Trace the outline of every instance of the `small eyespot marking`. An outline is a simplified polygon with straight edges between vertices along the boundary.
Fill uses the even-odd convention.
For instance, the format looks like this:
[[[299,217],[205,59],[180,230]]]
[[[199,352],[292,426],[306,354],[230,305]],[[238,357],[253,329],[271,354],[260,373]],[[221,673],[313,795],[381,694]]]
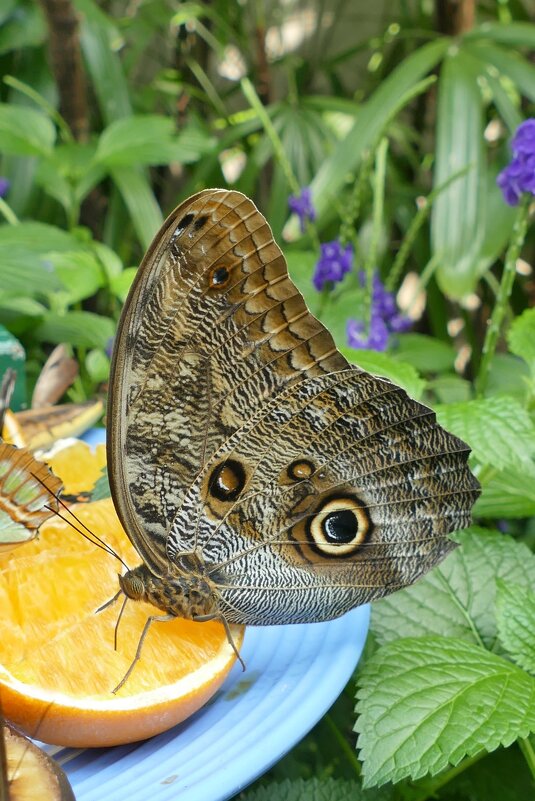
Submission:
[[[309,479],[315,470],[314,464],[310,461],[306,459],[297,459],[288,466],[287,471],[288,478],[293,481],[300,481]]]
[[[230,274],[228,269],[223,266],[218,266],[213,269],[210,274],[209,279],[209,284],[210,288],[219,289],[224,288],[227,284],[230,278]]]
[[[199,231],[205,225],[208,220],[208,216],[206,215],[200,215],[195,221],[193,227],[195,231]]]
[[[230,459],[219,464],[214,470],[209,481],[208,488],[211,495],[215,498],[223,502],[236,500],[239,495],[245,486],[246,476],[245,471],[241,463],[236,460]]]
[[[190,212],[183,217],[178,223],[174,233],[174,237],[179,236],[190,224],[195,217],[195,215]]]

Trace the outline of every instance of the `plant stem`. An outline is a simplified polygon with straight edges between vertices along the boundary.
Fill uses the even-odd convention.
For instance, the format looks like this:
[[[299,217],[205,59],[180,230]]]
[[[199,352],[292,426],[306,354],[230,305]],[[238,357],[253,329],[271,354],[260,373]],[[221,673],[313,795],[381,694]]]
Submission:
[[[528,766],[534,779],[535,779],[535,750],[531,741],[529,737],[518,739],[518,744]]]
[[[510,243],[506,254],[504,268],[496,302],[488,324],[483,347],[481,364],[476,381],[476,394],[479,398],[484,395],[489,376],[490,368],[496,349],[500,332],[506,313],[516,274],[516,264],[526,233],[531,195],[525,193],[516,215]]]
[[[466,758],[454,767],[441,773],[428,781],[423,785],[421,794],[414,796],[410,801],[426,801],[431,798],[435,798],[438,790],[445,786],[457,776],[476,763],[483,757],[487,755],[487,751],[484,750],[471,757]]]
[[[323,721],[328,727],[335,738],[340,748],[344,753],[348,761],[352,767],[357,777],[361,777],[361,766],[353,748],[336,725],[329,713],[327,713],[324,717]]]
[[[247,100],[258,116],[267,136],[271,142],[274,154],[283,171],[291,191],[296,195],[300,195],[300,187],[298,181],[294,175],[290,164],[285,152],[281,141],[274,127],[270,117],[260,99],[251,81],[247,78],[241,79],[241,88]]]
[[[7,203],[0,197],[0,213],[10,225],[15,225],[19,223],[19,221],[15,213]]]
[[[379,244],[384,215],[384,198],[388,144],[388,139],[383,137],[378,146],[375,159],[375,168],[373,180],[372,230],[370,244],[364,266],[366,278],[366,316],[369,329],[371,310],[371,303],[373,287],[373,277],[377,268]]]
[[[463,168],[452,175],[428,195],[424,203],[413,218],[397,253],[392,266],[385,282],[385,288],[391,292],[395,290],[401,276],[402,271],[409,256],[418,232],[430,213],[433,203],[437,196],[459,178],[472,169],[472,165],[468,165]]]

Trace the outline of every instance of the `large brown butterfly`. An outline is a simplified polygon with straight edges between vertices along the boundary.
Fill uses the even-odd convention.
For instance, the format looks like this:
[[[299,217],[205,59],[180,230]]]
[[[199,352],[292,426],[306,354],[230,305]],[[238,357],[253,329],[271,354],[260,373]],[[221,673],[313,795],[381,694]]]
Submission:
[[[330,334],[310,312],[288,274],[286,262],[264,217],[250,200],[237,191],[205,190],[182,203],[167,219],[142,262],[122,314],[113,354],[108,415],[108,458],[112,494],[120,519],[144,563],[119,578],[127,597],[147,600],[168,614],[196,619],[219,617],[228,622],[260,625],[320,621],[337,617],[353,607],[414,582],[455,546],[446,535],[467,524],[480,487],[467,466],[468,446],[436,424],[435,414],[395,385],[350,365],[337,349]]]

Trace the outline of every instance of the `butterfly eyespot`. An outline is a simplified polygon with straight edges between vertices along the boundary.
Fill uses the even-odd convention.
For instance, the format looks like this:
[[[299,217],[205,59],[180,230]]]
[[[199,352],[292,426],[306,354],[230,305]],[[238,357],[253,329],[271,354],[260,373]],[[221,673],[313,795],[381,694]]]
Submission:
[[[354,553],[364,541],[371,528],[371,521],[366,511],[358,500],[350,497],[340,497],[327,501],[316,513],[307,526],[307,535],[311,543],[322,555],[335,557],[346,556]]]
[[[242,465],[236,460],[229,460],[222,463],[215,468],[210,478],[208,487],[211,495],[215,498],[221,501],[234,501],[239,495],[245,485],[246,477],[245,471]]]
[[[220,289],[224,287],[228,283],[230,276],[229,270],[225,266],[221,266],[213,269],[210,274],[209,280],[209,284],[210,288]]]
[[[293,462],[288,466],[287,471],[288,478],[293,481],[300,481],[305,480],[311,477],[315,470],[315,466],[311,461],[304,459],[300,459]]]

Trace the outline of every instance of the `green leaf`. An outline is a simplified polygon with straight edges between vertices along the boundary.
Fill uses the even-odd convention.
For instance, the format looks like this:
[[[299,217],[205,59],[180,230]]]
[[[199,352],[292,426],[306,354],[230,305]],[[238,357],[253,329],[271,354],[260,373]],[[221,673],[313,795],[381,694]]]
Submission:
[[[530,374],[528,366],[524,361],[509,353],[499,353],[494,356],[490,368],[486,391],[486,396],[499,395],[513,396],[525,408],[529,390]]]
[[[511,468],[493,475],[489,480],[484,483],[482,494],[475,504],[473,512],[475,516],[485,518],[521,518],[535,516],[535,467],[533,463],[520,470]]]
[[[81,251],[50,254],[50,259],[58,276],[63,284],[64,290],[63,294],[66,305],[71,305],[94,295],[105,283],[104,273],[101,265],[93,253]]]
[[[518,356],[528,363],[532,372],[535,372],[535,308],[527,309],[518,317],[516,317],[507,333],[507,341],[511,352]]]
[[[505,24],[502,22],[486,22],[464,35],[466,39],[486,39],[507,45],[523,46],[535,48],[535,24],[524,22],[512,22]]]
[[[213,147],[215,140],[204,135],[199,129],[185,131],[176,137],[174,121],[170,118],[157,115],[138,115],[116,120],[104,130],[100,137],[95,157],[96,161],[109,167],[121,166],[158,165],[174,162],[183,163],[194,161]]]
[[[47,33],[47,28],[42,11],[39,5],[32,2],[23,3],[19,0],[15,3],[3,1],[0,13],[0,55],[15,50],[19,56],[21,49],[35,47],[46,41]]]
[[[477,265],[484,238],[486,167],[483,132],[484,128],[483,101],[478,81],[482,65],[460,49],[447,57],[441,70],[438,99],[436,159],[434,185],[439,187],[460,170],[470,167],[467,172],[449,185],[435,200],[431,213],[432,256],[438,263],[436,274],[441,289],[452,298],[458,299],[472,291],[478,278]]]
[[[510,80],[518,91],[530,100],[535,102],[535,67],[513,49],[508,49],[496,44],[469,41],[465,43],[464,47],[480,60],[485,62]]]
[[[111,492],[109,483],[107,467],[103,466],[101,473],[101,476],[97,480],[91,494],[91,500],[94,501],[106,499],[111,496]]]
[[[497,469],[508,467],[517,468],[525,463],[530,463],[535,449],[535,427],[529,415],[517,399],[511,396],[503,395],[436,407],[437,418],[441,425],[466,442],[472,449],[474,454],[481,463],[491,465]]]
[[[127,268],[121,272],[121,274],[113,278],[110,283],[110,288],[114,295],[124,302],[125,301],[137,271],[137,268],[131,267],[132,268]]]
[[[108,123],[131,114],[131,104],[126,80],[119,55],[123,40],[118,30],[107,15],[91,0],[74,0],[74,5],[80,14],[81,24],[81,43],[84,57],[103,118]]]
[[[373,374],[384,377],[401,387],[412,397],[416,399],[420,398],[426,385],[412,365],[398,361],[388,354],[371,350],[340,347],[342,354],[352,363]]]
[[[535,728],[535,680],[519,668],[501,657],[459,639],[446,637],[418,637],[393,642],[381,648],[360,671],[357,709],[359,716],[356,726],[365,787],[408,778],[415,780],[429,773],[434,774],[484,750],[491,752],[501,745],[509,745],[517,739],[527,737]]]
[[[497,581],[496,612],[499,639],[504,647],[518,665],[529,672],[535,675],[535,593],[525,586]]]
[[[124,167],[114,167],[111,173],[128,210],[137,235],[142,246],[147,249],[163,221],[162,215],[149,182],[147,178],[142,171]]]
[[[461,402],[469,400],[471,396],[471,386],[470,382],[453,373],[451,374],[445,374],[427,382],[427,390],[436,396],[437,402],[443,404]]]
[[[42,341],[57,344],[67,342],[76,347],[100,348],[104,350],[109,339],[113,336],[115,327],[113,321],[108,318],[90,312],[80,311],[71,311],[62,315],[51,312],[46,313],[42,322],[35,330],[35,336]]]
[[[381,644],[403,637],[440,635],[459,638],[474,644],[482,642],[489,649],[494,648],[497,634],[494,607],[497,578],[529,588],[535,583],[535,557],[526,546],[499,532],[473,527],[453,536],[462,546],[454,551],[439,565],[412,586],[374,603],[372,609],[372,630],[377,640]]]
[[[54,126],[48,117],[42,113],[30,108],[5,104],[0,104],[0,151],[7,154],[26,155],[46,155],[50,153],[54,144],[56,134]]]
[[[411,333],[398,336],[396,346],[391,354],[393,358],[410,364],[417,370],[423,372],[438,373],[447,371],[453,368],[456,355],[455,350],[451,345],[435,338],[421,334]]]
[[[359,784],[353,781],[330,778],[314,778],[306,780],[302,779],[280,781],[253,788],[240,795],[240,799],[244,801],[388,801],[393,797],[390,789],[363,791]]]
[[[110,361],[104,351],[99,349],[89,350],[85,359],[85,367],[92,381],[97,384],[105,382],[109,378]]]
[[[331,156],[326,159],[311,184],[313,203],[319,217],[323,216],[333,205],[347,179],[348,173],[357,169],[365,151],[375,145],[388,122],[398,113],[405,96],[424,77],[436,66],[450,45],[450,40],[443,38],[418,48],[414,53],[405,58],[381,84],[371,97],[362,105],[352,128],[346,136],[338,145]]]

